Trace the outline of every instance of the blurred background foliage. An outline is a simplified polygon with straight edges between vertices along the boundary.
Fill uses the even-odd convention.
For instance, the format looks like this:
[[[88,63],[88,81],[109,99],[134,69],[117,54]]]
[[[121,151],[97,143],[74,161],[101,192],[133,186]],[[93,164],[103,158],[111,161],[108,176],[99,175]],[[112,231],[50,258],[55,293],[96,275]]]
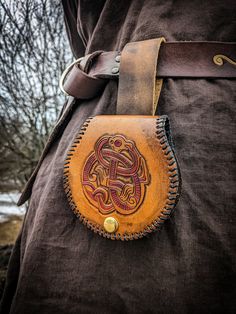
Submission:
[[[64,27],[63,13],[60,1],[56,0],[49,1],[43,0],[1,0],[0,5],[0,179],[0,299],[4,287],[8,262],[14,242],[21,227],[25,208],[17,208],[15,204],[22,189],[37,163],[44,145],[66,99],[59,89],[59,78],[66,65],[72,61],[72,56],[67,39]]]
[[[20,191],[29,177],[36,164],[51,129],[61,109],[65,99],[59,88],[58,83],[61,73],[68,63],[72,60],[72,56],[67,39],[64,27],[62,7],[60,1],[32,0],[1,0],[0,7],[0,130],[0,192],[13,191]]]

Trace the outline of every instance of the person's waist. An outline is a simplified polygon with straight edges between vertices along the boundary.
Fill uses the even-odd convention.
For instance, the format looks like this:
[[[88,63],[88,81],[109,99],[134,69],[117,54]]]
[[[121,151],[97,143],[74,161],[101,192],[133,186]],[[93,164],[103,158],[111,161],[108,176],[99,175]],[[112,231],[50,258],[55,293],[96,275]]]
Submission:
[[[166,42],[161,45],[158,60],[156,74],[157,78],[199,78],[216,79],[225,78],[229,79],[236,78],[236,42]],[[60,84],[63,91],[70,95],[80,99],[88,99],[96,96],[106,84],[108,79],[119,79],[119,67],[122,60],[122,52],[116,51],[98,51],[77,60],[65,70],[62,76]],[[142,57],[145,59],[145,55]]]

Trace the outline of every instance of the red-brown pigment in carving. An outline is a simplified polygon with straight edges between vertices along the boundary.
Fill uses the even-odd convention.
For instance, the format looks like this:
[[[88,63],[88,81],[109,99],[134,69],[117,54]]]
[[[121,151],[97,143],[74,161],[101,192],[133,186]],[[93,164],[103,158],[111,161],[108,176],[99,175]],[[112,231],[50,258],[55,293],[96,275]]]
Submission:
[[[115,135],[105,135],[99,138],[96,143],[93,151],[88,157],[84,166],[82,178],[83,189],[86,196],[90,203],[98,209],[101,213],[106,214],[116,211],[121,214],[127,215],[136,211],[140,206],[144,200],[146,189],[146,185],[150,183],[150,175],[145,160],[138,150],[133,140],[129,140],[123,135]]]

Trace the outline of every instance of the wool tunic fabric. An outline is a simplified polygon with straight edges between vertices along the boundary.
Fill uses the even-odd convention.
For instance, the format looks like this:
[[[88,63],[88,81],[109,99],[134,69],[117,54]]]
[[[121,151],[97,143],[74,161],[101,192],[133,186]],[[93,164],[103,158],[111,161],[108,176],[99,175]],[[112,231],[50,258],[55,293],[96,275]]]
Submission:
[[[164,225],[161,231],[139,240],[124,242],[105,239],[87,229],[72,212],[63,189],[63,166],[66,153],[84,121],[90,116],[116,113],[117,82],[110,80],[98,97],[84,101],[69,101],[54,129],[37,168],[27,188],[27,194],[31,195],[29,208],[26,214],[23,226],[15,245],[10,262],[5,290],[2,302],[1,313],[21,314],[86,313],[130,313],[134,314],[145,313],[235,313],[235,206],[235,141],[236,81],[227,79],[170,79],[164,79],[157,114],[168,114],[171,122],[173,138],[182,176],[182,194],[174,214]],[[184,0],[126,0],[64,1],[65,21],[72,50],[76,58],[98,50],[121,50],[126,43],[164,36],[167,41],[236,41],[236,1]]]

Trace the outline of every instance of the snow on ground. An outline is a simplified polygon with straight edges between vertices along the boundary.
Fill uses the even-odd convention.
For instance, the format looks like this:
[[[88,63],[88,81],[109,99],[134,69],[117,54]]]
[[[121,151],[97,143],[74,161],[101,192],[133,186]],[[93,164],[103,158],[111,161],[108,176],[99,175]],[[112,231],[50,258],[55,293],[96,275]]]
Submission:
[[[21,216],[24,215],[26,209],[25,206],[18,207],[16,204],[16,203],[19,198],[19,193],[0,193],[0,223],[7,221],[13,215],[17,216]]]

